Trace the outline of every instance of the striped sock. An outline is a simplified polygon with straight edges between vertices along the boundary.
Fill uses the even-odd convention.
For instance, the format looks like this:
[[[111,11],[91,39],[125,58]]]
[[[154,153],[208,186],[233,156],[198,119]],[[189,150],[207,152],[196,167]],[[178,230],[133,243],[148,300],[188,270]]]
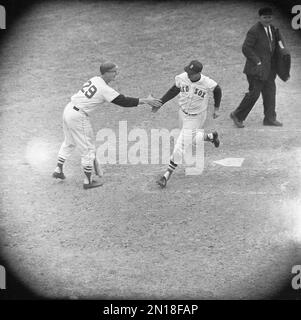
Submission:
[[[173,173],[177,166],[177,164],[175,164],[171,159],[167,170],[164,175],[164,176],[166,179],[167,180],[169,179],[172,173]]]
[[[57,163],[57,167],[56,167],[55,171],[59,173],[62,172],[63,172],[63,167],[65,160],[65,159],[59,156],[58,159]]]
[[[91,183],[92,179],[91,180],[92,174],[92,166],[86,166],[82,169],[84,169],[85,177],[86,175],[84,182],[86,184],[87,184]]]

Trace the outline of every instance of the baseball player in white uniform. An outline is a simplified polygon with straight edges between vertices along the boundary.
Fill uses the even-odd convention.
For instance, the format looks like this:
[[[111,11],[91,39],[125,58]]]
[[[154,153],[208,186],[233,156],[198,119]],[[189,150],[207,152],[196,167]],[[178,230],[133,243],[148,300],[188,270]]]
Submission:
[[[66,159],[68,158],[77,145],[81,155],[81,162],[84,173],[84,181],[83,188],[88,189],[98,187],[102,185],[102,181],[92,179],[92,169],[94,168],[96,175],[101,176],[101,169],[96,160],[95,154],[96,150],[94,133],[90,121],[90,115],[100,106],[107,102],[113,103],[123,107],[135,107],[141,104],[148,104],[154,107],[158,107],[162,104],[159,100],[150,96],[147,98],[138,98],[126,97],[107,85],[114,80],[118,72],[117,64],[107,62],[100,65],[100,75],[94,77],[87,81],[79,91],[71,97],[71,101],[67,105],[64,110],[63,117],[63,129],[65,137],[59,151],[57,165],[53,174],[53,178],[66,179],[63,170],[63,166]]]
[[[202,135],[197,134],[197,130],[203,127],[207,114],[209,96],[209,92],[213,92],[214,100],[214,109],[213,118],[217,118],[219,116],[218,112],[220,104],[222,93],[220,86],[213,80],[206,76],[201,74],[203,67],[202,63],[196,60],[193,60],[184,68],[185,72],[180,74],[175,77],[175,83],[166,93],[161,99],[162,105],[179,94],[179,118],[182,128],[174,148],[169,165],[165,173],[157,182],[162,188],[166,187],[167,182],[176,168],[185,151],[183,142],[188,134],[190,139],[185,141],[192,141],[192,143],[200,143],[199,139],[212,142],[215,147],[219,147],[220,142],[216,131]],[[159,108],[153,106],[152,111],[156,112]]]

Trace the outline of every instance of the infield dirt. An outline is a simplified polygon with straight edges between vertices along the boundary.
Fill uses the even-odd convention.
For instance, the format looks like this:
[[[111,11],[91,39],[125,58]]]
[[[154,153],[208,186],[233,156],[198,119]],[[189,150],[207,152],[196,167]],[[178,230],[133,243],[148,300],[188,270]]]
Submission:
[[[291,269],[300,257],[301,228],[300,207],[301,158],[300,127],[301,115],[300,96],[301,78],[300,39],[280,12],[275,9],[274,23],[282,29],[292,56],[291,78],[286,84],[277,79],[277,111],[279,120],[285,124],[282,128],[262,127],[263,109],[261,98],[250,114],[243,129],[235,128],[229,116],[247,90],[247,82],[242,72],[245,59],[240,50],[247,30],[257,21],[258,3],[242,2],[187,3],[175,2],[112,2],[92,3],[76,2],[45,2],[32,8],[11,30],[1,51],[1,249],[13,268],[31,288],[44,297],[90,298],[225,299],[249,299],[265,297],[291,279]],[[120,73],[114,87],[125,95],[143,97],[151,93],[159,98],[173,83],[175,77],[191,59],[198,59],[204,63],[204,73],[218,82],[223,90],[220,118],[211,119],[212,101],[205,126],[206,130],[216,129],[220,133],[221,145],[217,150],[211,144],[205,145],[205,170],[201,176],[185,176],[183,167],[179,168],[164,191],[155,184],[156,177],[165,170],[166,165],[105,165],[104,187],[92,190],[83,190],[79,155],[76,151],[65,167],[66,181],[52,180],[51,175],[56,163],[57,152],[63,139],[62,113],[71,96],[92,76],[97,75],[100,62],[110,60],[118,64]],[[177,103],[175,98],[154,115],[147,106],[127,109],[108,104],[97,111],[93,119],[95,133],[103,127],[117,130],[119,121],[127,120],[128,128],[166,128],[170,130],[178,126]],[[230,157],[245,158],[241,167],[223,167],[213,162]]]

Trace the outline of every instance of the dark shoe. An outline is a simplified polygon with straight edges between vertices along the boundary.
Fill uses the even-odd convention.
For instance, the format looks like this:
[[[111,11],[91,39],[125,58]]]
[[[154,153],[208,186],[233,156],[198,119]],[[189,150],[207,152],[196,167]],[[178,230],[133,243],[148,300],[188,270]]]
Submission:
[[[265,119],[263,121],[263,125],[266,126],[276,126],[280,127],[284,125],[280,122],[276,120],[272,120],[274,121]]]
[[[234,121],[235,125],[239,128],[244,128],[243,122],[238,119],[235,115],[234,112],[231,112],[230,114],[230,118]]]
[[[159,177],[161,178],[155,182],[162,188],[165,188],[167,184],[167,180],[166,180],[165,176],[161,176],[163,177]]]
[[[66,178],[63,172],[57,173],[59,172],[54,172],[52,175],[52,177],[58,179],[56,178],[62,179],[62,180]]]
[[[211,134],[213,134],[213,138],[214,139],[210,140],[214,145],[216,148],[219,147],[220,143],[220,141],[218,137],[218,133],[215,131]]]
[[[83,188],[86,189],[90,189],[102,186],[103,184],[103,182],[99,181],[92,180],[92,182],[88,184],[83,184]]]

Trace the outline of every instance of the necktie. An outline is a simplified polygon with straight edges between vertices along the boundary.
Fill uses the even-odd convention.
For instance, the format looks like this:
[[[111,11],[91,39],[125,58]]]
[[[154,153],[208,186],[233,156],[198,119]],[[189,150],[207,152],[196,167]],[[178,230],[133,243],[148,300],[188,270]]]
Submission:
[[[266,27],[266,31],[269,41],[270,49],[272,52],[272,38],[270,26]]]
[[[268,33],[270,41],[272,42],[272,37],[271,28],[272,27],[268,26]]]

